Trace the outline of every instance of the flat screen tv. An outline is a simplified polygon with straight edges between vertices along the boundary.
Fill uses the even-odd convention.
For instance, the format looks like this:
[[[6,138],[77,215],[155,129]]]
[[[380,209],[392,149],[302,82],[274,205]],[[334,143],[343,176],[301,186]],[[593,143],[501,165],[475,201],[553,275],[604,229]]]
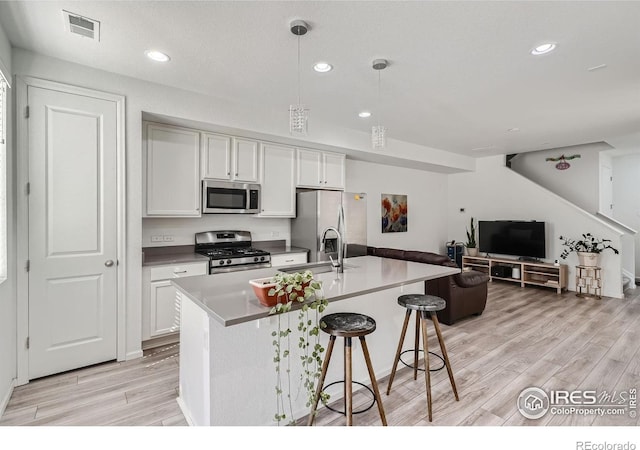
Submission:
[[[484,253],[500,255],[509,255],[527,258],[546,258],[545,226],[545,222],[529,221],[515,221],[499,220],[497,221],[478,221],[478,231],[479,251]]]

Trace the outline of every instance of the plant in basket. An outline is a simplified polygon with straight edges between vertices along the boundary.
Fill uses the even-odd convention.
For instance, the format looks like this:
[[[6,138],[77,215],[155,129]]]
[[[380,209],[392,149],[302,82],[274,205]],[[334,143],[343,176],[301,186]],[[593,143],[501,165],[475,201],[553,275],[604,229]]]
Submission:
[[[276,377],[276,410],[275,419],[279,425],[283,421],[288,419],[288,424],[295,425],[291,394],[292,387],[291,372],[291,315],[286,313],[290,312],[295,301],[302,304],[299,310],[297,327],[299,360],[301,364],[301,374],[300,381],[307,395],[306,405],[310,407],[315,395],[316,385],[320,375],[322,363],[322,355],[325,350],[320,343],[319,332],[323,325],[320,319],[320,315],[329,304],[322,294],[321,283],[313,279],[312,271],[306,271],[302,273],[277,273],[271,280],[272,285],[267,293],[268,297],[275,297],[276,302],[269,313],[278,315],[277,330],[272,331]],[[322,402],[326,402],[328,395],[323,394]]]

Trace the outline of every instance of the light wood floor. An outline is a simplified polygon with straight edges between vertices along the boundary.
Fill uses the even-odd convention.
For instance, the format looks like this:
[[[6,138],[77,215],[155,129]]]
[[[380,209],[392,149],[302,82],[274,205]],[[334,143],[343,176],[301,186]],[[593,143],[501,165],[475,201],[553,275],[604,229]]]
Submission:
[[[386,396],[388,377],[378,380],[388,423],[395,426],[458,425],[640,425],[639,419],[622,416],[597,417],[572,415],[556,416],[549,414],[538,420],[528,420],[522,417],[515,407],[518,394],[526,387],[537,386],[547,389],[592,389],[618,392],[640,386],[640,288],[630,291],[626,299],[579,299],[572,292],[557,296],[553,290],[530,288],[522,289],[512,283],[491,283],[487,306],[482,316],[459,322],[453,326],[441,325],[461,400],[455,402],[445,370],[432,373],[433,407],[433,422],[428,423],[423,372],[413,381],[413,370],[400,365],[390,396]],[[111,362],[37,380],[15,389],[0,425],[187,425],[176,403],[178,380],[178,345],[146,350],[144,358],[121,363]],[[344,425],[344,417],[322,407],[315,422],[319,425]],[[354,425],[380,425],[376,407],[354,417]],[[368,397],[357,392],[353,398],[356,409],[368,403]],[[430,342],[430,349],[438,348],[435,339]],[[433,329],[429,324],[429,331],[433,339]]]

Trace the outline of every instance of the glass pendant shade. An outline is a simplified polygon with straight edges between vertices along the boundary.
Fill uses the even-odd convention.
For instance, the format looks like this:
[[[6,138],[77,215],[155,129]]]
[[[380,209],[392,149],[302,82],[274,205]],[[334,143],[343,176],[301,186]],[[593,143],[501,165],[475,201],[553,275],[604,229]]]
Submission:
[[[309,110],[305,108],[305,106],[301,104],[292,104],[289,108],[289,116],[290,134],[297,134],[306,135],[308,127],[308,114]]]
[[[372,132],[371,136],[372,142],[372,146],[375,150],[375,148],[384,148],[386,145],[386,132],[387,130],[385,126],[379,125],[375,125],[377,126],[372,126]]]

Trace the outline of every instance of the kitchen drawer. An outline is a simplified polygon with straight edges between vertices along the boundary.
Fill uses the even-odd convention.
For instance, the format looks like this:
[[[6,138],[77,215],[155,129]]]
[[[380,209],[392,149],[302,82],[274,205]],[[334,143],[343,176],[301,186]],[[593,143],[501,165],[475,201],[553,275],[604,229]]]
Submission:
[[[307,252],[300,253],[290,253],[271,255],[271,263],[272,267],[281,267],[290,265],[301,264],[307,263]]]
[[[150,281],[156,281],[174,278],[204,275],[208,273],[208,261],[203,261],[203,262],[179,264],[180,265],[172,265],[153,267],[150,270]]]

